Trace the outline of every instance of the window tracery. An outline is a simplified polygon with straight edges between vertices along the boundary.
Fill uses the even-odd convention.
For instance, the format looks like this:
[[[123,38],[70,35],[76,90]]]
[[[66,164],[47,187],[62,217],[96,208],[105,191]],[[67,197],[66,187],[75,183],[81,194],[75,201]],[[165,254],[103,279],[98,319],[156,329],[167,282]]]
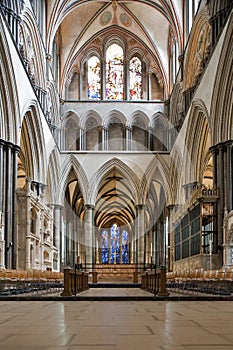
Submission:
[[[123,100],[124,94],[124,74],[123,67],[124,69],[123,62],[123,49],[117,44],[113,44],[107,49],[106,54],[106,98],[112,100]]]
[[[104,264],[117,264],[121,263],[124,264],[128,264],[129,262],[129,251],[128,247],[129,243],[129,235],[127,231],[125,230],[121,231],[119,226],[115,222],[110,228],[109,230],[104,230],[103,229],[101,238],[102,240],[101,250],[102,262]]]

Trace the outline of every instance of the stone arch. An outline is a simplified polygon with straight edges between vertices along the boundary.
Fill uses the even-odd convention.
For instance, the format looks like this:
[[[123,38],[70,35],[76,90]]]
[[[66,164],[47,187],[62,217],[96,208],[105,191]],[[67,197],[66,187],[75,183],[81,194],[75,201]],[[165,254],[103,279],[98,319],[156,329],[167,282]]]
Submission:
[[[46,184],[47,182],[46,195],[47,203],[56,203],[56,192],[57,192],[60,175],[61,164],[60,161],[60,156],[59,152],[57,148],[55,148],[51,153],[49,159],[47,175],[47,179]]]
[[[201,75],[206,63],[210,53],[211,41],[211,27],[209,23],[209,14],[207,8],[203,8],[197,15],[194,22],[193,27],[190,38],[187,53],[185,56],[184,69],[184,89],[187,90],[192,88],[196,85],[199,80],[200,75]]]
[[[169,127],[168,120],[164,114],[159,112],[152,116],[151,125],[151,145],[150,147],[152,151],[167,151],[169,147],[168,142],[168,137]]]
[[[92,109],[89,110],[82,115],[80,119],[80,126],[84,129],[85,129],[85,125],[89,117],[93,117],[95,119],[99,126],[101,126],[103,122],[102,123],[102,118],[100,114],[96,111]]]
[[[181,127],[183,123],[184,117],[184,103],[183,90],[183,86],[182,82],[177,82],[174,87],[172,93],[170,103],[170,111],[171,121],[170,119],[171,124],[179,130],[180,130]]]
[[[203,101],[199,100],[195,100],[191,107],[187,128],[185,140],[184,159],[185,180],[185,184],[196,182],[200,182],[202,176],[201,171],[202,167],[202,163],[208,153],[211,146],[211,137],[209,121],[209,117],[206,106]]]
[[[59,176],[58,185],[56,195],[56,201],[59,205],[63,205],[64,200],[65,196],[65,191],[67,186],[67,182],[69,177],[70,171],[73,170],[79,182],[81,192],[85,203],[87,202],[89,188],[89,184],[87,176],[84,169],[75,156],[71,154],[67,154],[65,158],[61,162],[61,168]]]
[[[39,87],[46,91],[45,64],[45,57],[44,50],[42,46],[38,31],[37,30],[37,26],[35,22],[34,17],[31,11],[28,7],[26,7],[21,16],[22,21],[21,22],[21,29],[20,36],[21,34],[20,51],[23,59],[26,63],[27,70],[32,82],[35,87]]]
[[[140,111],[138,111],[133,114],[131,123],[132,131],[132,150],[139,151],[144,151],[148,149],[148,130],[149,120],[147,116],[143,113]]]
[[[233,15],[231,14],[229,21],[229,26],[228,26],[222,49],[220,56],[215,82],[213,93],[213,97],[212,102],[210,115],[211,115],[213,139],[213,145],[217,144],[224,141],[233,139],[233,127],[232,129],[233,121],[233,106],[232,102],[233,98],[232,94],[233,88],[233,63],[232,59],[233,55]]]
[[[108,125],[108,149],[114,151],[119,151],[123,150],[124,146],[123,142],[124,136],[124,128],[126,120],[126,119],[123,114],[117,111],[113,111],[109,114]]]
[[[19,144],[19,132],[18,132],[20,124],[19,111],[19,107],[15,76],[12,62],[11,57],[10,51],[5,33],[5,29],[2,22],[0,22],[0,50],[1,54],[0,67],[0,83],[1,87],[0,92],[0,138],[5,140],[14,144]]]
[[[38,106],[36,102],[31,101],[31,104],[24,108],[24,116],[22,122],[21,136],[21,140],[20,144],[21,148],[20,152],[23,153],[26,163],[23,167],[28,170],[26,175],[35,181],[45,184],[46,182],[46,175],[47,161],[43,128],[41,120]]]
[[[134,111],[134,112],[130,117],[130,122],[131,126],[132,126],[136,119],[137,118],[139,118],[144,124],[147,130],[149,126],[149,119],[147,115],[143,112],[139,110],[136,111]]]
[[[140,194],[141,202],[144,203],[146,202],[146,198],[150,184],[154,176],[162,186],[164,190],[166,202],[168,206],[174,203],[174,200],[171,187],[170,180],[170,170],[164,158],[158,156],[158,157],[152,159],[145,172],[142,183],[141,182]],[[158,174],[155,176],[156,172]]]
[[[69,150],[79,150],[80,148],[80,144],[79,140],[80,136],[79,127],[80,127],[79,123],[79,119],[77,115],[73,112],[67,112],[65,116],[62,123],[63,123],[63,129],[62,127],[63,133],[63,139],[64,149]]]
[[[90,188],[88,198],[88,203],[92,205],[95,205],[96,197],[97,199],[98,188],[101,181],[111,169],[115,167],[129,182],[130,186],[132,190],[132,193],[135,203],[139,203],[139,194],[140,182],[138,177],[131,169],[131,168],[120,160],[116,158],[113,158],[107,162],[100,167],[96,172],[94,177],[91,179],[90,184]]]
[[[88,150],[93,150],[97,151],[101,148],[100,145],[100,140],[101,142],[100,135],[100,131],[99,129],[100,125],[99,125],[97,120],[96,119],[93,115],[90,115],[87,119],[85,125],[85,133],[86,145],[85,149]]]
[[[125,125],[127,120],[126,117],[121,111],[115,109],[110,111],[103,117],[103,125],[108,126],[109,126],[109,124],[112,118],[114,118],[114,117],[118,118],[120,122],[124,125]]]
[[[49,123],[58,127],[60,126],[59,111],[59,102],[58,97],[56,92],[56,88],[53,81],[47,81],[47,87],[46,106],[46,117]]]

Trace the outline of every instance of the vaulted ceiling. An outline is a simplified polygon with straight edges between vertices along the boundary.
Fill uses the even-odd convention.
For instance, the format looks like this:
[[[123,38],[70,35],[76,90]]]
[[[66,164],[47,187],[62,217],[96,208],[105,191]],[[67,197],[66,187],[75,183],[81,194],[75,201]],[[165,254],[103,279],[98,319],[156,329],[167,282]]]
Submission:
[[[47,10],[48,16],[47,23],[49,52],[52,53],[53,40],[59,36],[60,61],[61,84],[65,84],[68,75],[73,66],[77,66],[83,52],[89,49],[99,41],[103,42],[107,40],[107,37],[114,34],[124,38],[127,43],[133,42],[135,49],[141,50],[147,55],[147,59],[151,65],[152,70],[154,66],[158,66],[165,86],[168,85],[169,63],[168,51],[169,39],[169,35],[176,39],[180,54],[183,50],[182,45],[182,0],[72,0],[49,0]]]

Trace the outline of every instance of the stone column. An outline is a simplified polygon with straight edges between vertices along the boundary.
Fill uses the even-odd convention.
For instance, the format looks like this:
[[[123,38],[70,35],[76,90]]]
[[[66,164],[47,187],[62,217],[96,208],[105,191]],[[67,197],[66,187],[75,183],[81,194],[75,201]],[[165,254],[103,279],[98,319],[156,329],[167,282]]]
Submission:
[[[19,147],[15,145],[12,151],[12,240],[13,244],[12,251],[12,268],[15,269],[17,268],[17,253],[18,253],[17,249],[18,245],[17,230],[17,195],[16,191],[17,187],[17,169],[18,157],[18,153],[20,149]]]
[[[219,151],[218,160],[218,166],[217,170],[218,178],[218,185],[220,193],[219,203],[218,214],[218,245],[221,246],[223,242],[223,230],[222,226],[223,224],[224,204],[224,154],[223,145],[221,144],[219,145],[218,146]]]
[[[132,236],[130,248],[130,262],[131,264],[135,263],[134,256],[134,247],[135,243],[133,235]]]
[[[124,62],[124,74],[125,78],[124,87],[124,100],[128,100],[130,99],[129,92],[130,86],[128,85],[130,85],[129,68],[129,63],[126,59]]]
[[[9,269],[12,268],[12,254],[13,247],[12,226],[12,169],[12,144],[6,142],[5,147],[5,201],[5,228],[4,226],[5,232],[5,267]]]
[[[125,150],[130,150],[128,151],[132,150],[132,128],[126,125],[125,128]]]
[[[228,141],[226,145],[227,149],[227,208],[228,212],[232,211],[233,209],[233,183],[232,185],[233,179],[233,166],[232,162],[233,162],[232,152],[233,146],[232,148],[233,143],[232,141]]]
[[[137,211],[136,226],[137,248],[137,255],[139,267],[142,270],[139,272],[142,272],[144,267],[145,261],[145,248],[144,244],[145,226],[145,206],[143,205],[137,205],[136,207]]]
[[[85,247],[86,257],[85,261],[87,265],[87,269],[90,270],[92,267],[93,262],[94,264],[95,259],[94,255],[95,251],[94,250],[94,246],[93,242],[94,242],[93,238],[94,230],[94,207],[91,205],[87,205],[89,204],[85,205]]]
[[[102,150],[104,150],[104,151],[108,149],[108,130],[107,128],[103,126],[102,129]]]
[[[106,99],[106,62],[105,60],[101,60],[101,99],[104,100]]]
[[[3,158],[3,142],[4,141],[0,140],[0,246],[1,250],[0,263],[0,267],[5,267],[5,251],[4,232],[4,223],[3,206],[3,202],[2,204],[3,198],[3,167],[4,169],[3,163],[4,165]]]
[[[60,270],[61,266],[61,255],[62,257],[61,250],[61,243],[62,239],[61,228],[61,212],[63,207],[59,205],[55,205],[54,208],[54,227],[55,235],[54,244],[57,249],[58,253],[58,265],[57,267],[58,271]]]
[[[3,206],[2,199],[3,201],[3,170],[4,168],[3,163],[4,165],[3,158],[3,146],[4,144],[2,140],[0,140],[0,213],[2,212]]]
[[[31,239],[30,231],[31,221],[31,200],[30,202],[31,194],[31,180],[30,178],[26,178],[26,234],[25,241],[26,239],[25,252],[26,256],[25,257],[25,266],[26,270],[30,269],[31,267],[30,255]]]
[[[210,148],[211,154],[212,152],[213,168],[213,186],[217,186],[217,154],[216,147],[214,146]]]
[[[150,101],[152,98],[152,86],[151,82],[152,76],[152,72],[148,72],[148,90],[147,99]]]
[[[83,98],[83,94],[82,90],[83,86],[83,75],[81,71],[79,73],[79,100],[82,100]]]
[[[79,150],[84,150],[85,148],[85,133],[83,129],[81,127],[79,130],[80,135],[79,136]]]
[[[149,127],[148,134],[148,144],[147,146],[148,150],[153,151],[153,128],[151,127]]]
[[[171,260],[172,259],[171,248],[171,234],[172,230],[171,223],[171,219],[172,211],[174,207],[174,205],[169,205],[168,207],[167,205],[168,222],[168,243],[167,241],[168,249],[168,257],[167,266],[167,270],[170,271],[172,270],[171,267],[173,263]]]

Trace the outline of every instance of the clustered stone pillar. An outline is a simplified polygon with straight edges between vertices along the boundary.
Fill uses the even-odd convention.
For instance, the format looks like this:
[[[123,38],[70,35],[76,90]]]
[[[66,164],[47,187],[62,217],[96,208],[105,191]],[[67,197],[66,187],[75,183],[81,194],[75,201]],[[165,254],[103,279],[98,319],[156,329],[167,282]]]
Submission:
[[[17,201],[16,197],[17,179],[17,158],[20,147],[9,142],[0,139],[0,204],[0,208],[2,232],[2,245],[4,245],[4,255],[0,264],[8,268],[16,268],[17,262],[17,245],[16,224],[17,226],[16,217],[16,209]]]
[[[61,230],[61,216],[62,206],[58,205],[55,205],[54,208],[54,245],[57,249],[58,253],[58,256],[60,256],[60,261],[58,261],[57,271],[58,270],[60,270],[61,262],[61,255],[62,257],[61,250],[61,239],[62,235]]]
[[[223,243],[223,225],[224,213],[228,213],[233,210],[233,193],[232,189],[233,175],[232,171],[233,149],[233,140],[223,142],[211,147],[210,149],[212,154],[213,162],[213,185],[219,189],[219,199],[217,203],[216,209],[217,213],[217,221],[218,241],[214,243],[214,251],[218,250]]]
[[[31,267],[30,251],[31,245],[30,224],[31,226],[31,209],[30,196],[31,180],[30,178],[26,178],[26,270],[30,269]]]
[[[172,232],[171,222],[172,210],[173,212],[174,205],[170,205],[168,206],[167,206],[168,224],[168,243],[167,241],[168,249],[168,256],[167,267],[168,271],[172,271],[173,258],[172,257],[173,253],[172,249],[174,248],[174,244],[171,244],[171,230]]]
[[[141,269],[144,268],[145,262],[144,242],[145,226],[145,206],[143,205],[138,205],[136,206],[137,210],[136,231],[137,235],[137,262],[139,266],[137,266]]]
[[[94,261],[94,242],[93,238],[94,232],[94,207],[91,205],[85,205],[85,243],[86,255],[85,262],[87,266],[87,270],[91,269]]]
[[[102,128],[102,150],[106,150],[104,151],[108,150],[108,128],[104,126]]]
[[[130,126],[126,125],[125,128],[125,150],[129,151],[132,150],[132,128]]]

